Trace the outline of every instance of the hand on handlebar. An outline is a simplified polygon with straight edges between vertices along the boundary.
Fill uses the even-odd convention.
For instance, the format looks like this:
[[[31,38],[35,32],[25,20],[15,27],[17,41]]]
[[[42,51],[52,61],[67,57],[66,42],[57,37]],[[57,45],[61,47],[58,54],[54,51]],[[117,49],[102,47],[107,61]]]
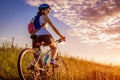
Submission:
[[[61,37],[61,38],[55,41],[55,42],[59,43],[65,41],[65,37]]]
[[[63,36],[59,38],[63,41],[66,41],[65,37]]]

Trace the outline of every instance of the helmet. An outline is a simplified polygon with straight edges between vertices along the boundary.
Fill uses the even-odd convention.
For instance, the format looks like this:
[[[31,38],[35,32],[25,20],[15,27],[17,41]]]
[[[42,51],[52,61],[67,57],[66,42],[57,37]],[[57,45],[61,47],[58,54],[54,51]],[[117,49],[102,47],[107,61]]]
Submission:
[[[41,4],[38,8],[38,10],[50,8],[51,7],[47,4]]]

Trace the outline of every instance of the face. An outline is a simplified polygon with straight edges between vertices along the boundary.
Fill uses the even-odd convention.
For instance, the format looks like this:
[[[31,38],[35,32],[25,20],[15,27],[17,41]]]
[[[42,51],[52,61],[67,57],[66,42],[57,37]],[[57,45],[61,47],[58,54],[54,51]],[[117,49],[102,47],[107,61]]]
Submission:
[[[44,10],[44,13],[47,17],[49,15],[50,11],[50,9],[48,8]]]

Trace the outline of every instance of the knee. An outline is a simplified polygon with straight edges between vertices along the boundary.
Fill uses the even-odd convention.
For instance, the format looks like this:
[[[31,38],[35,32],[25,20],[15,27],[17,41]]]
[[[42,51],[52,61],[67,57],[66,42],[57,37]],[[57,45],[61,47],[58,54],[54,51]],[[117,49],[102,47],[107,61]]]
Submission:
[[[57,50],[58,49],[57,46],[50,46],[51,50]]]
[[[50,46],[51,50],[57,50],[57,47],[55,43],[53,42]]]

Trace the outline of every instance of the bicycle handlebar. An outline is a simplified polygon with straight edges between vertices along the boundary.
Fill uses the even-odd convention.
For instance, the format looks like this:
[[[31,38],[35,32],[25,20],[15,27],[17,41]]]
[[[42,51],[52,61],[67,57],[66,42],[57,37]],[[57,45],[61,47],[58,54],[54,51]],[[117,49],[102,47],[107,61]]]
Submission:
[[[55,41],[55,43],[59,43],[65,41],[65,39],[59,39]]]

